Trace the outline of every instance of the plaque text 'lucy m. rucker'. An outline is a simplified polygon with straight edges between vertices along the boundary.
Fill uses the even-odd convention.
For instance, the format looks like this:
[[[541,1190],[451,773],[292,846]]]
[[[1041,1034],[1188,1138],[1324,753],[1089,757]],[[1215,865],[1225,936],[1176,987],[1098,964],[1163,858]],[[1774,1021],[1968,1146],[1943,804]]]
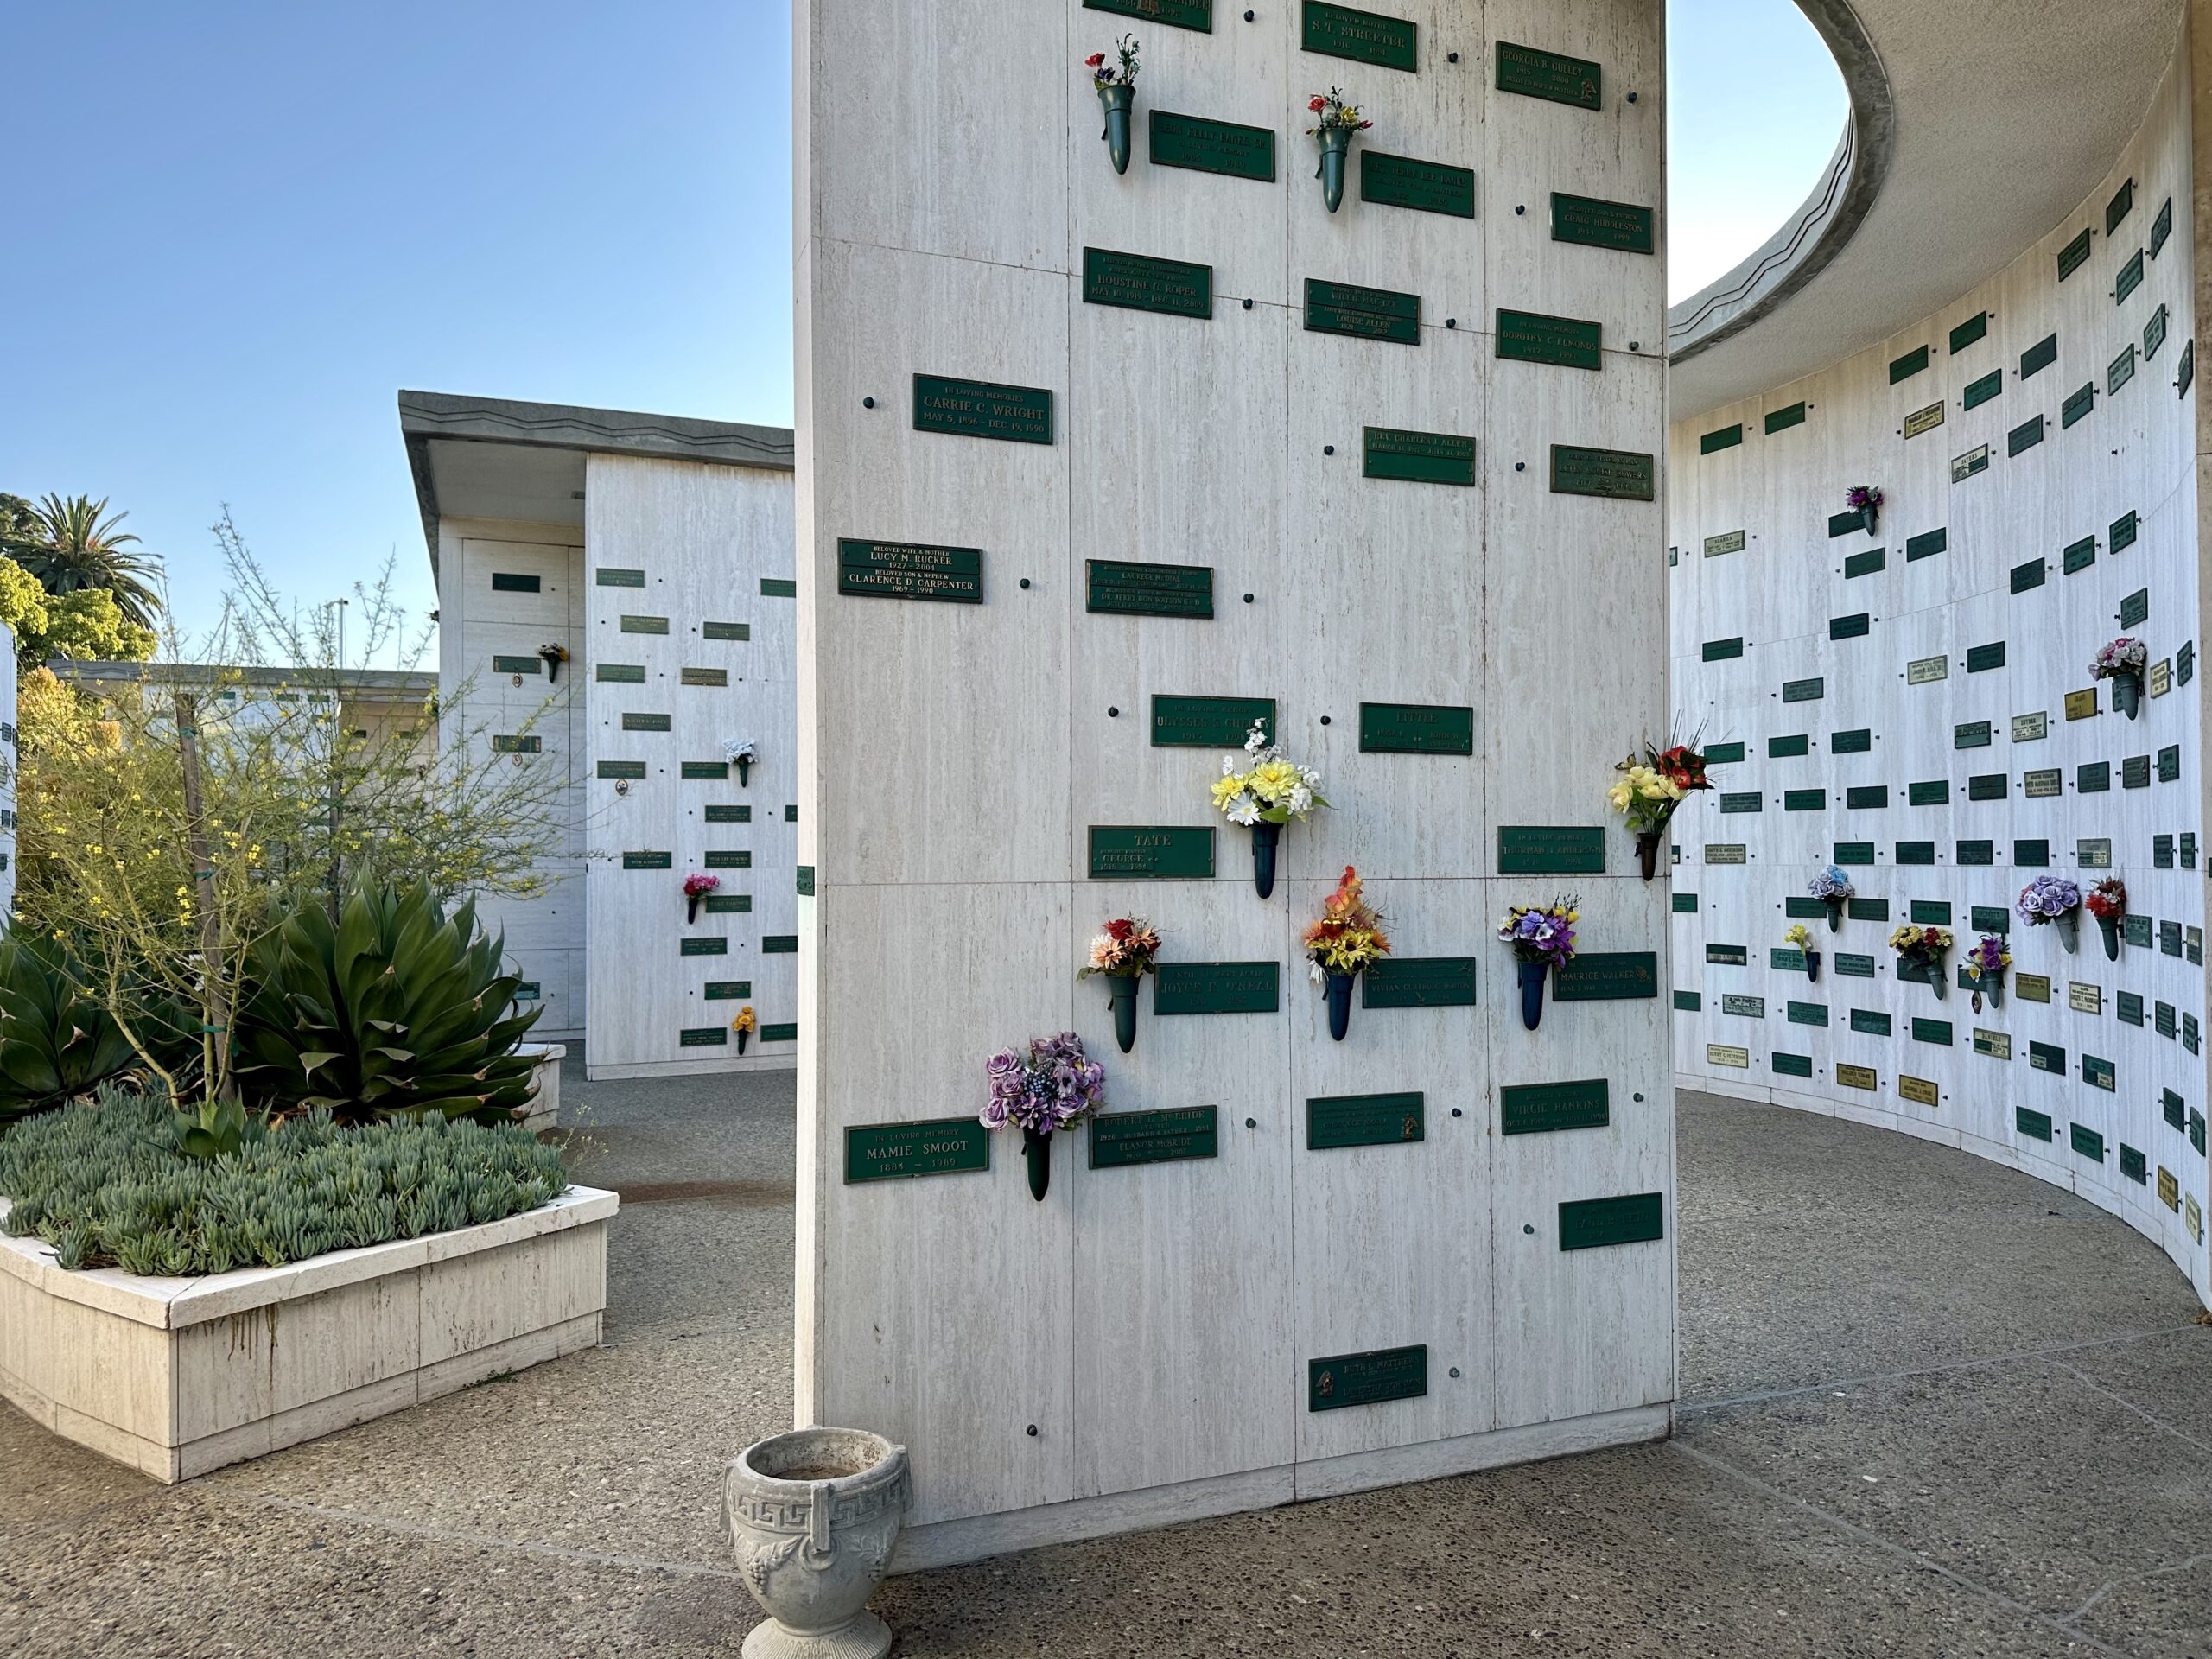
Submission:
[[[841,538],[838,543],[838,591],[840,594],[980,604],[983,601],[981,550]]]

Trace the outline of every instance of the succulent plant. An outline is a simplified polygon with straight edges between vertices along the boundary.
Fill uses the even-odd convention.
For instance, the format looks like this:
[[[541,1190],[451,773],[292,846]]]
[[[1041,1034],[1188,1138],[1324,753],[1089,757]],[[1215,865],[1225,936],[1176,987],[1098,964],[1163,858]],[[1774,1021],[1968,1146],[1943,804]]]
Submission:
[[[105,1007],[79,991],[85,976],[64,943],[11,933],[0,939],[0,1122],[57,1107],[140,1066],[139,1057]],[[177,1034],[171,1022],[161,1019],[162,1035],[172,1042]]]
[[[507,1016],[519,977],[502,970],[503,939],[480,931],[471,901],[446,917],[425,882],[403,891],[364,885],[346,898],[335,925],[321,906],[302,907],[257,944],[244,976],[246,990],[238,1017],[238,1075],[250,1101],[276,1111],[327,1111],[340,1124],[360,1124],[402,1115],[437,1115],[493,1123],[511,1120],[533,1096],[533,1062],[515,1051],[542,1009]]]

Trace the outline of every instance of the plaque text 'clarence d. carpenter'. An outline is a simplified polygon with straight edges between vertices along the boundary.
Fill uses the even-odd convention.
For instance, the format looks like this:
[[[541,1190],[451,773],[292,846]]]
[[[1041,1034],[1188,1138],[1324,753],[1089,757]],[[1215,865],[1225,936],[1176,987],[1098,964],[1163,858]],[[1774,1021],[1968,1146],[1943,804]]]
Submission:
[[[983,600],[981,550],[841,538],[838,543],[838,591],[840,594],[980,604]]]

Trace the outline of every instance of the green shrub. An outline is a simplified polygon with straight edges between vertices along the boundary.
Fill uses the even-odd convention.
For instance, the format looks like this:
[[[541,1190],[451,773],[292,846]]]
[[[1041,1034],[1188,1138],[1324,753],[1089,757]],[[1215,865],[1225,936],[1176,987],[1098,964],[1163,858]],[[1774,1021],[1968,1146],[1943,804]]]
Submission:
[[[249,1098],[276,1110],[327,1110],[343,1123],[369,1122],[399,1115],[435,1114],[491,1123],[512,1118],[533,1096],[532,1062],[514,1052],[542,1010],[507,1016],[519,977],[502,972],[503,940],[480,932],[471,902],[446,918],[424,882],[402,892],[364,886],[347,897],[336,925],[321,906],[305,906],[257,945],[246,969],[245,1000],[238,1012],[238,1077]]]
[[[490,1127],[435,1116],[344,1129],[322,1113],[289,1119],[269,1128],[251,1122],[237,1153],[213,1159],[188,1159],[176,1151],[166,1097],[131,1095],[109,1086],[92,1103],[22,1122],[0,1141],[0,1193],[14,1202],[0,1230],[52,1243],[64,1268],[118,1267],[132,1274],[185,1276],[267,1266],[494,1221],[550,1203],[569,1185],[559,1154],[515,1126]]]
[[[0,939],[0,1122],[60,1106],[108,1081],[141,1069],[140,1058],[106,1008],[76,988],[85,982],[84,970],[62,943],[11,932]],[[144,1027],[139,1035],[160,1053],[180,1047],[176,1014],[141,1009]]]

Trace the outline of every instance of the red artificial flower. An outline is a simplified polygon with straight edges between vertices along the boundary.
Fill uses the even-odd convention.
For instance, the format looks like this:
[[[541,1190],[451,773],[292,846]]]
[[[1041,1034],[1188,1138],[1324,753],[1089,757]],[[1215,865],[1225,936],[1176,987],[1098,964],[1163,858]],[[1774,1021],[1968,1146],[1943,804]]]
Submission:
[[[1309,111],[1315,113],[1320,113],[1325,110],[1327,100],[1324,96],[1316,95],[1309,102]]]
[[[1118,943],[1127,941],[1133,933],[1133,923],[1122,918],[1109,921],[1105,925],[1105,931],[1108,936]]]
[[[1105,55],[1103,52],[1095,54],[1084,60],[1085,67],[1091,68],[1095,70],[1103,64]]]

